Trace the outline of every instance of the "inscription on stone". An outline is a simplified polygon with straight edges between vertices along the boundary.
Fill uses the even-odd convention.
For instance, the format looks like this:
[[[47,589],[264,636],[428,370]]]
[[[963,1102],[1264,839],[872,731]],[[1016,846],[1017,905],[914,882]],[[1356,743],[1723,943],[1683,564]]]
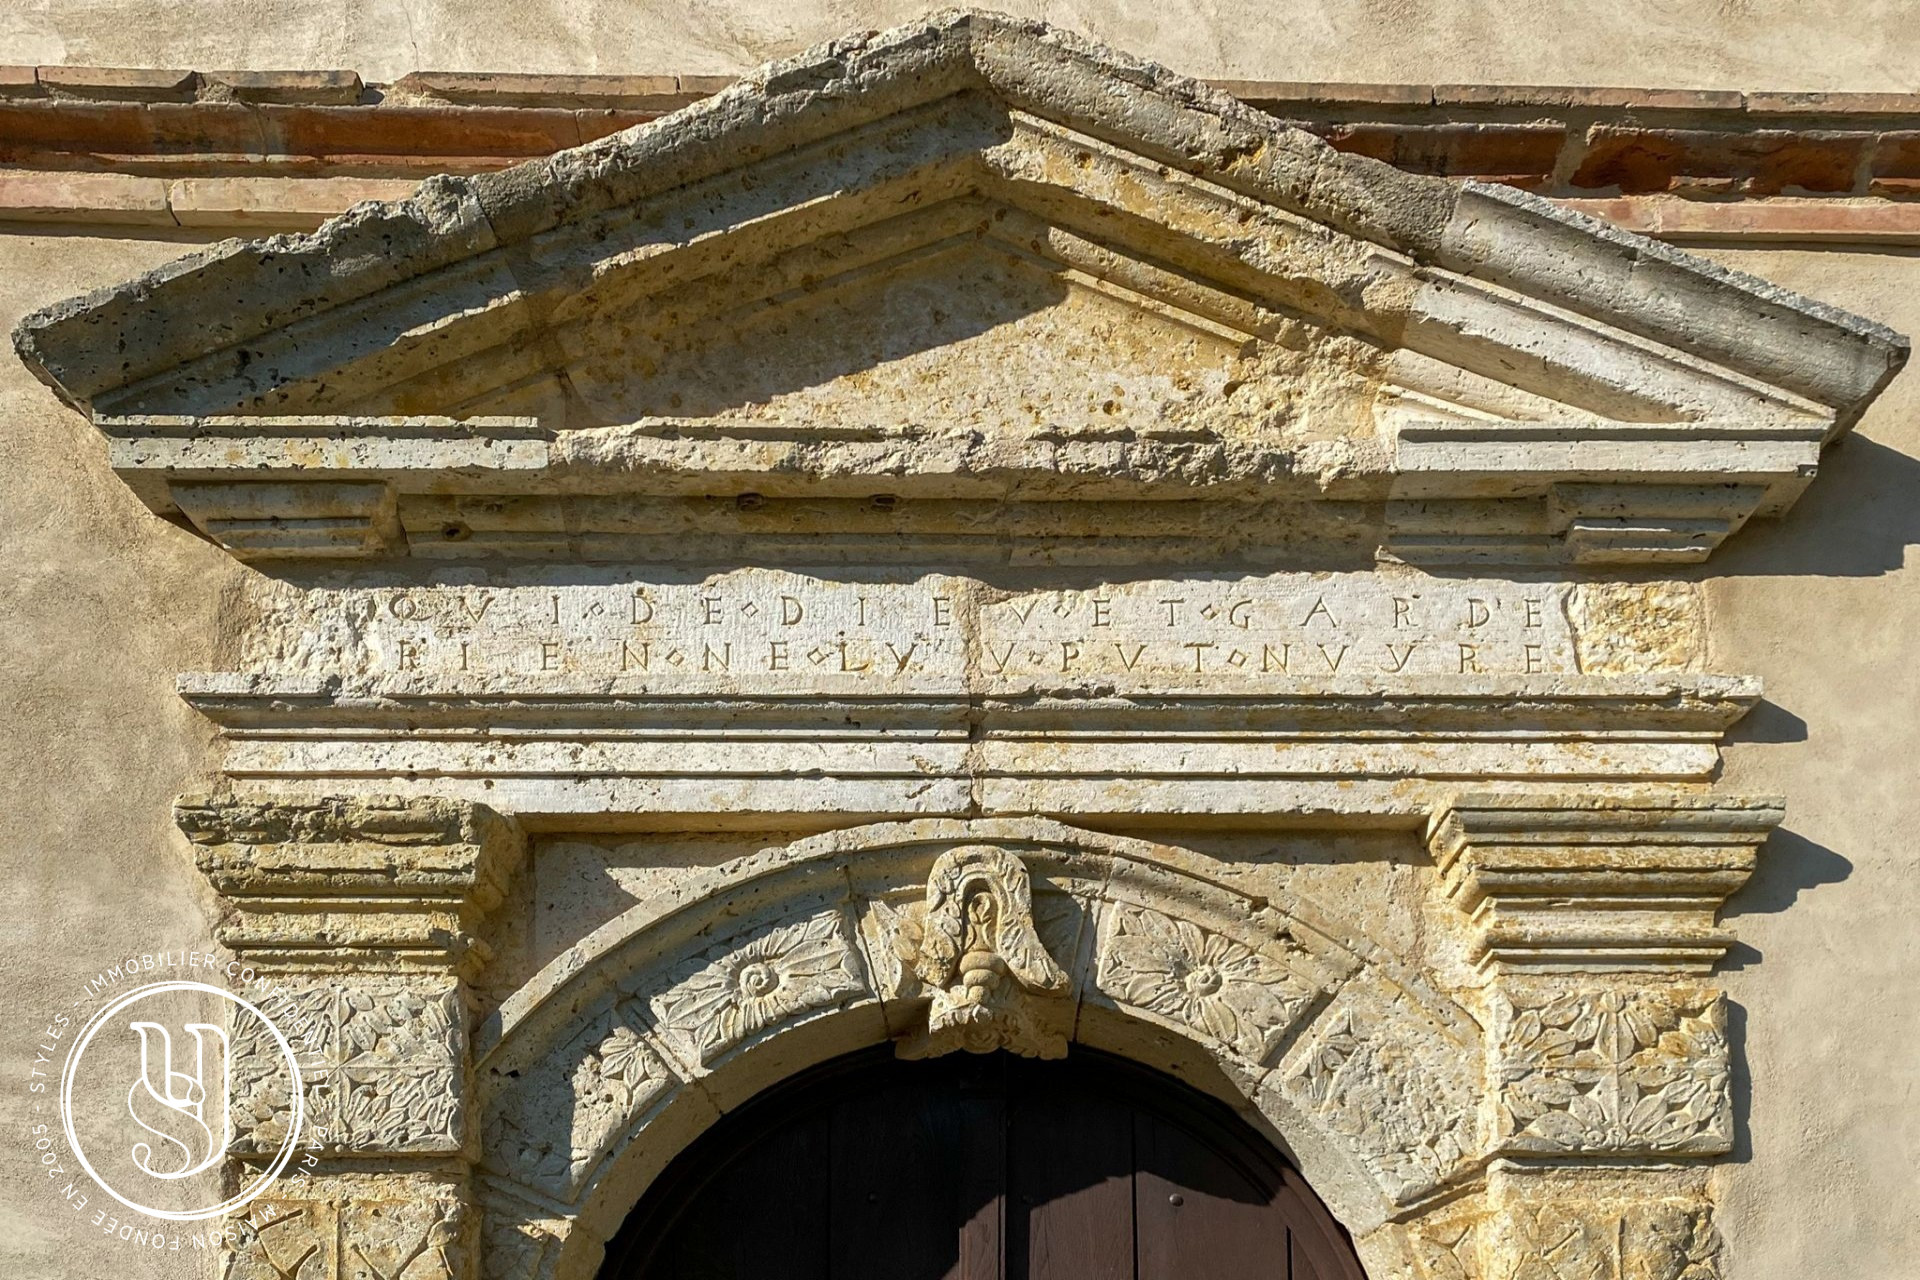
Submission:
[[[291,591],[271,609],[250,667],[272,673],[326,675],[349,681],[409,678],[429,684],[478,680],[575,686],[583,681],[638,692],[951,692],[1097,684],[1119,688],[1229,687],[1286,681],[1571,673],[1577,669],[1564,584],[1329,574],[1143,581],[1022,591],[941,575],[848,582],[774,570],[743,570],[695,581],[630,581],[409,586]]]

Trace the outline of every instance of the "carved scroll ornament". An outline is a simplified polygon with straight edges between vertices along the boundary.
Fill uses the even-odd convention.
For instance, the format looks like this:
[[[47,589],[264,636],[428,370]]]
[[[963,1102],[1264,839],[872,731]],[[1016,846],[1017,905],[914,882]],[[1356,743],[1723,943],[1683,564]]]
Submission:
[[[1042,1027],[1030,998],[1064,993],[1070,981],[1043,944],[1035,927],[1030,880],[1021,859],[1001,848],[970,845],[945,852],[932,866],[923,910],[902,919],[900,952],[932,995],[926,1034],[903,1050],[915,1056],[933,1056],[958,1049],[979,1053],[1005,1049],[1024,1055],[1051,1058],[1065,1055],[1065,1033]]]

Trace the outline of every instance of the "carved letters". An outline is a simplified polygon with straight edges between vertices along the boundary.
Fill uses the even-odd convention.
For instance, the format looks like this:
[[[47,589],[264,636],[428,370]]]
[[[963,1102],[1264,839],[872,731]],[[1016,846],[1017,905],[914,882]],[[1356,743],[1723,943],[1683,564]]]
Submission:
[[[573,677],[619,677],[651,689],[874,691],[955,688],[972,679],[998,684],[1102,678],[1144,683],[1205,679],[1231,686],[1267,679],[1567,674],[1578,669],[1563,585],[1421,578],[1398,582],[1362,574],[1278,574],[1238,579],[1134,582],[1003,595],[967,579],[930,575],[912,580],[846,584],[780,570],[757,568],[696,582],[512,583],[500,586],[321,589],[262,602],[269,624],[254,638],[248,668],[280,675],[451,681],[507,678],[549,683]]]

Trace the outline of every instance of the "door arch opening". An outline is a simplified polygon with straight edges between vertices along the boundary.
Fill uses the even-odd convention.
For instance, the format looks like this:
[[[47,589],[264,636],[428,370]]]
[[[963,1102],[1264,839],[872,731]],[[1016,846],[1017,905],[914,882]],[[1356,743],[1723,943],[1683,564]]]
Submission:
[[[608,1246],[602,1280],[1162,1280],[1366,1280],[1350,1239],[1302,1177],[1266,1139],[1221,1103],[1164,1074],[1082,1047],[1061,1061],[957,1054],[922,1062],[900,1061],[883,1046],[823,1064],[777,1085],[724,1118],[679,1156],[650,1188]]]

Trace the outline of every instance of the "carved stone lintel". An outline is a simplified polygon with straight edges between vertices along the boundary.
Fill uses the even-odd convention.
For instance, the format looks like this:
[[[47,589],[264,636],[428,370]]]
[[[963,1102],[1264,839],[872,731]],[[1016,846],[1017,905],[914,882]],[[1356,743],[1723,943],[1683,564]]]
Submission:
[[[1031,999],[1065,992],[1070,981],[1042,943],[1034,922],[1031,884],[1024,864],[1012,852],[988,846],[965,846],[942,853],[930,872],[924,905],[903,919],[902,954],[932,995],[925,1034],[902,1046],[903,1056],[934,1056],[957,1049],[983,1053],[1003,1048],[1026,1056],[1051,1058],[1065,1055],[1065,1034],[1045,1026],[1030,1004]]]
[[[1446,897],[1475,923],[1469,958],[1486,968],[1515,972],[1600,971],[1709,972],[1733,941],[1717,924],[1718,908],[1751,874],[1758,847],[1784,816],[1781,800],[1657,793],[1631,797],[1527,794],[1466,794],[1439,808],[1428,823],[1428,839]]]

